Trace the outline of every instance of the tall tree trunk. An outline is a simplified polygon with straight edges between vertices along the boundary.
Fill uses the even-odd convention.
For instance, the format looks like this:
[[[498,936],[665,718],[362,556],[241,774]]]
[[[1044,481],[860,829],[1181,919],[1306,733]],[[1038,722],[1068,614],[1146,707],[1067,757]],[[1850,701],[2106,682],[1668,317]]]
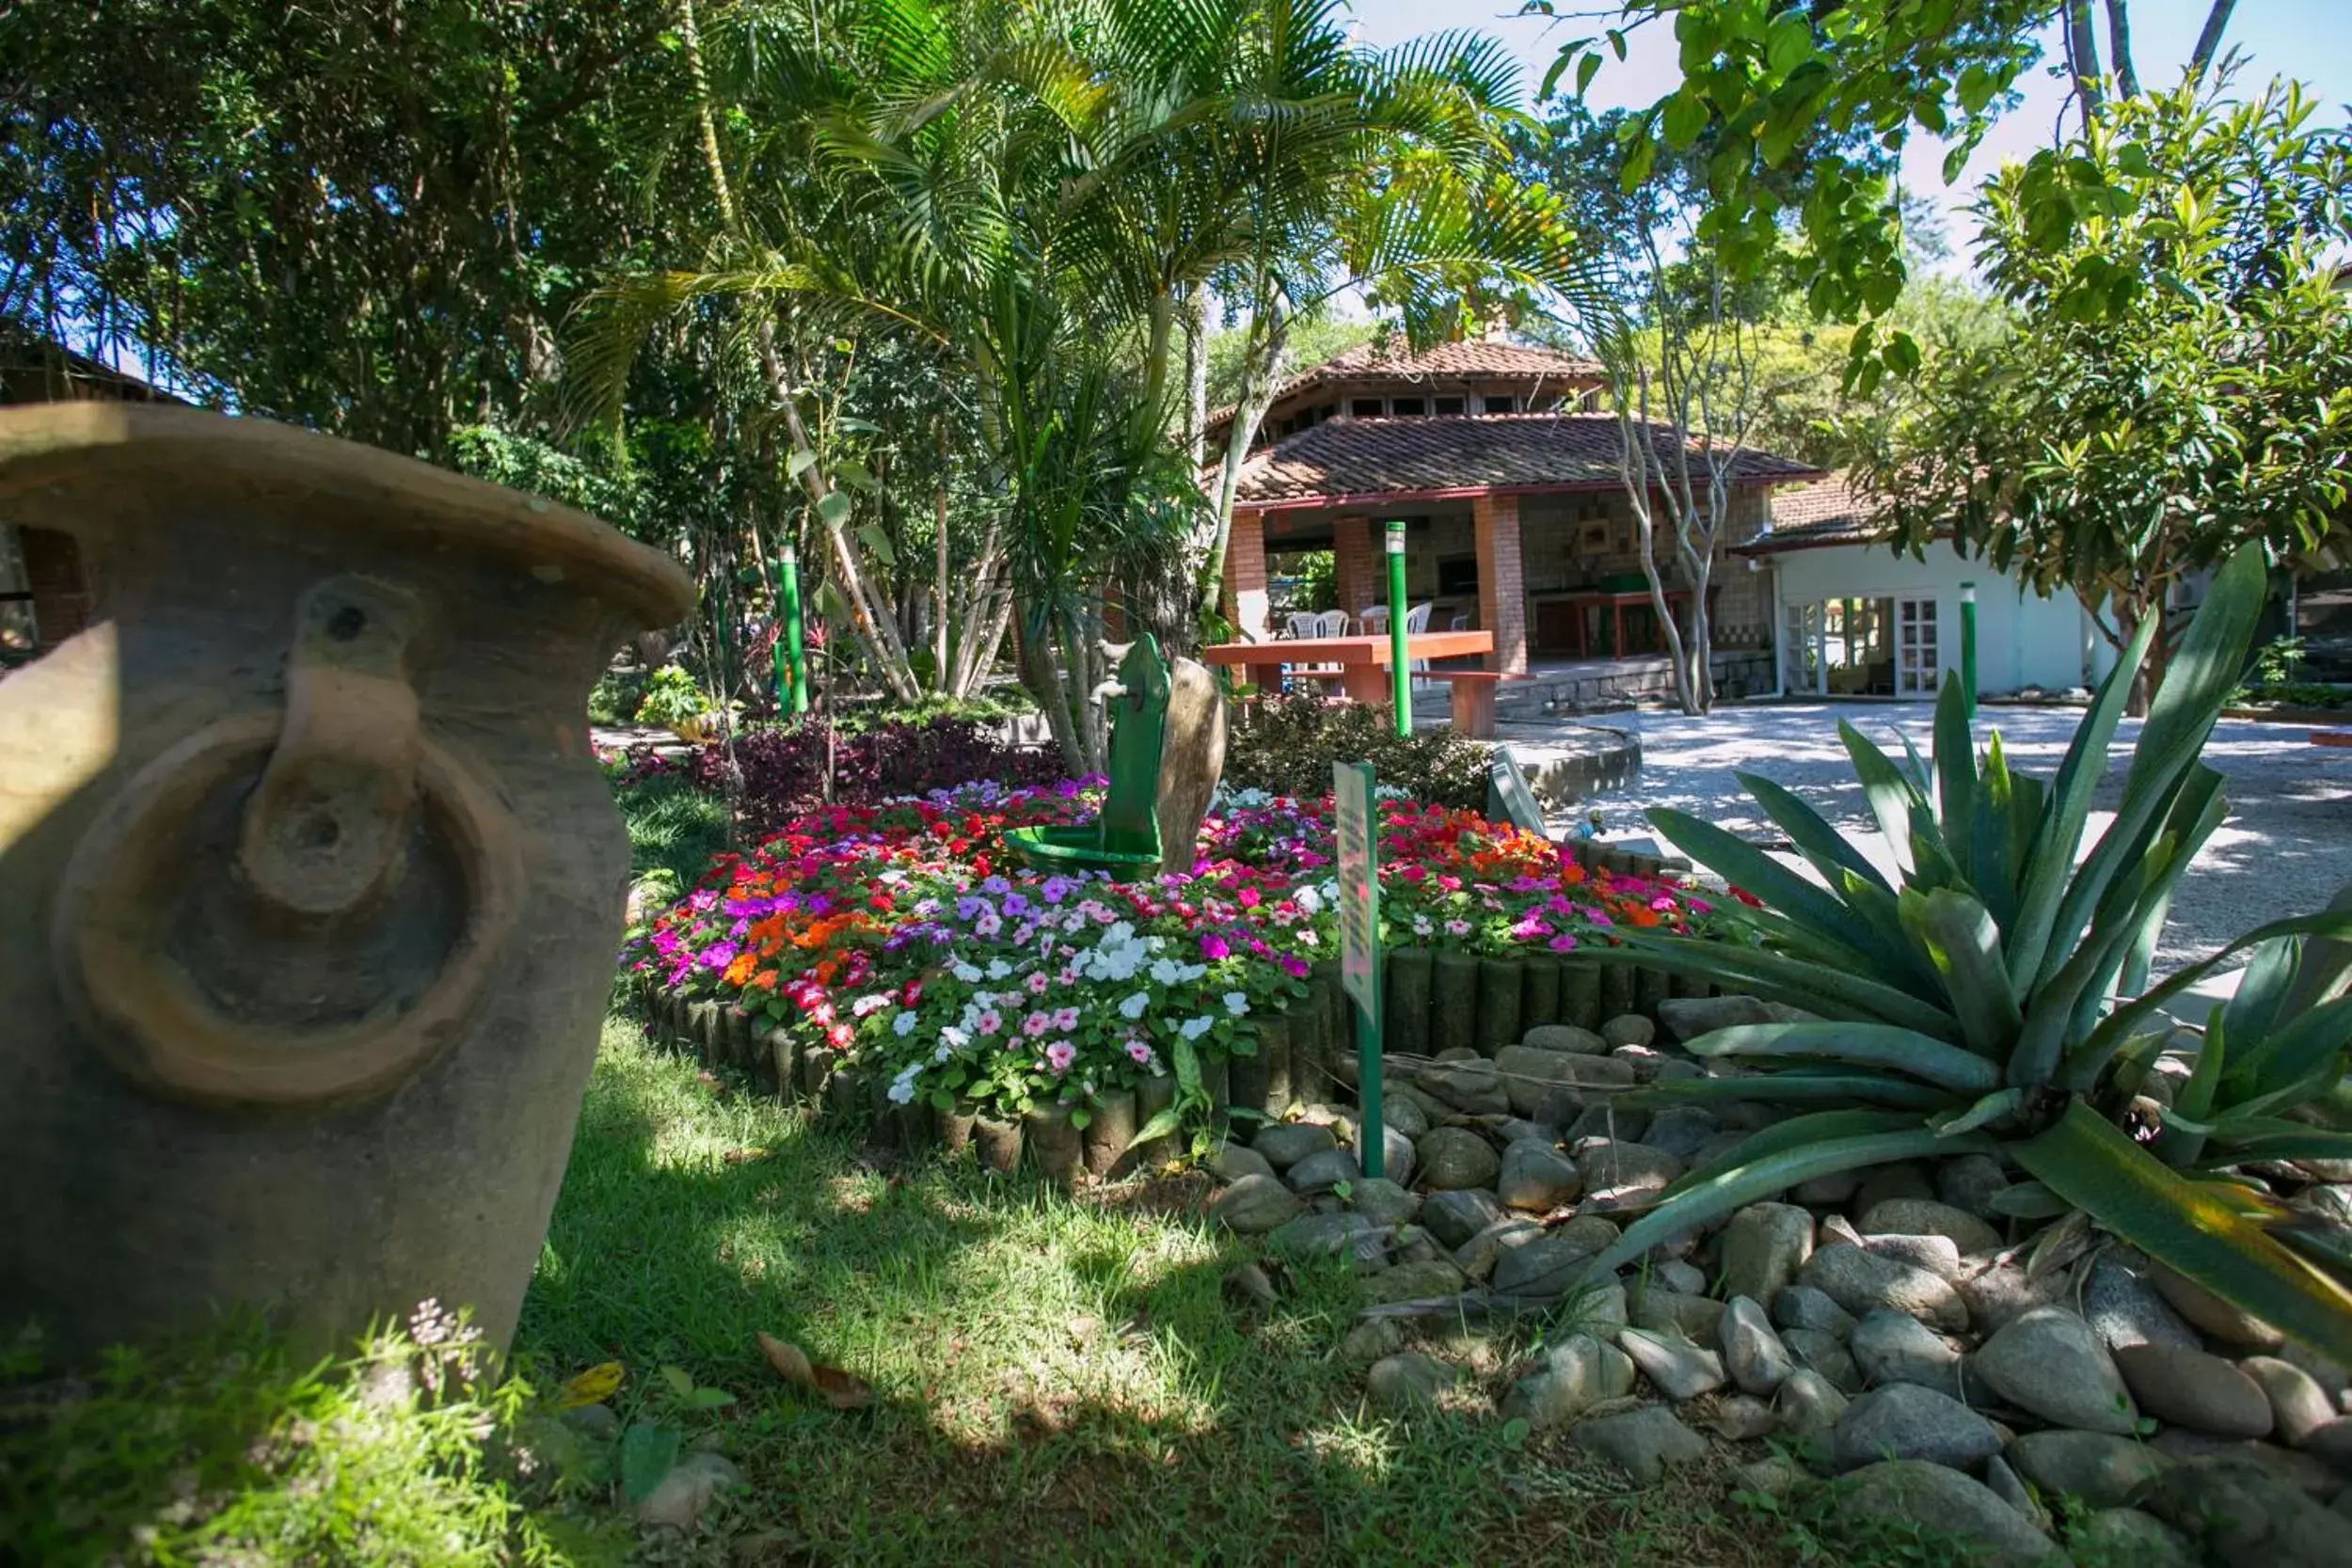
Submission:
[[[947,447],[945,415],[935,421],[939,476],[934,494],[935,562],[933,650],[933,689],[950,695],[949,669],[951,585],[948,526],[949,499],[946,476]],[[963,634],[969,639],[973,629],[967,626]]]
[[[1279,297],[1267,297],[1251,322],[1252,341],[1245,351],[1243,384],[1229,431],[1218,483],[1213,542],[1196,578],[1196,592],[1202,604],[1216,603],[1222,591],[1223,571],[1237,495],[1238,480],[1276,388],[1291,324]]]
[[[2214,0],[2196,42],[2188,66],[2189,74],[2202,76],[2217,54],[2236,0]]]
[[[1016,650],[1026,686],[1041,709],[1071,777],[1086,773],[1086,755],[1073,720],[1073,711],[1059,673],[1054,669],[1049,638],[1043,626],[1032,625],[1027,615],[1015,615],[1013,624]]]
[[[2118,92],[2127,98],[2137,98],[2141,93],[2131,50],[2128,11],[2128,0],[2105,0],[2109,32],[2109,51]]]
[[[1196,282],[1185,294],[1184,318],[1186,395],[1184,434],[1184,448],[1195,471],[1203,465],[1207,413],[1207,342],[1210,331],[1207,290]]]
[[[2087,126],[2102,102],[2101,71],[2096,37],[2093,27],[2090,0],[2070,0],[2065,14],[2065,31],[2070,68],[2082,101],[2084,121]]]

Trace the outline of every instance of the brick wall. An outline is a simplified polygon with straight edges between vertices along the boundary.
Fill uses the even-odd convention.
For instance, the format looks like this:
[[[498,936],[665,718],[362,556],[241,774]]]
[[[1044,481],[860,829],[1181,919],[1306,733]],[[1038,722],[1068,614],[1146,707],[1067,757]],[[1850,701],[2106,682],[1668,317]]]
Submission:
[[[20,531],[26,585],[32,596],[38,650],[45,653],[83,630],[91,619],[92,598],[78,545],[73,536],[52,530],[27,528]]]
[[[1478,558],[1481,611],[1495,644],[1488,668],[1519,674],[1528,669],[1527,605],[1522,567],[1522,537],[1518,497],[1479,497],[1473,503],[1473,531]]]
[[[1255,512],[1235,512],[1225,559],[1223,578],[1227,610],[1245,640],[1263,640],[1268,635],[1270,604],[1262,517]]]
[[[1335,576],[1339,608],[1354,615],[1368,606],[1385,602],[1384,565],[1379,544],[1374,539],[1374,522],[1368,518],[1341,516],[1334,523]]]

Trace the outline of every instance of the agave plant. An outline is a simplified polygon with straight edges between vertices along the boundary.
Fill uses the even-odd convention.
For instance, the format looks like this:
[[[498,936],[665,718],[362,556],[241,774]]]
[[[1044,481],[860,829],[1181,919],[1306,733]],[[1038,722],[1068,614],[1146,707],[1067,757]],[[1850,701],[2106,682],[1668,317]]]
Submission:
[[[1935,714],[1932,761],[1892,759],[1849,724],[1840,733],[1899,872],[1891,879],[1813,810],[1770,780],[1739,777],[1817,877],[1808,877],[1716,826],[1672,809],[1649,813],[1659,833],[1757,902],[1730,909],[1736,941],[1629,932],[1609,957],[1710,980],[1804,1010],[1809,1021],[1724,1027],[1689,1042],[1693,1053],[1751,1071],[1662,1085],[1658,1094],[1736,1099],[1802,1109],[1684,1178],[1589,1269],[1595,1278],[1671,1235],[1808,1180],[1887,1162],[1974,1152],[1992,1155],[2025,1177],[2002,1195],[2004,1212],[2031,1221],[2079,1214],[2219,1296],[2336,1359],[2352,1363],[2352,1259],[2341,1234],[2301,1222],[2259,1173],[2297,1159],[2352,1159],[2352,1134],[2329,1127],[2344,1080],[2352,998],[2338,998],[2352,962],[2352,899],[2322,913],[2266,924],[2152,986],[2148,971],[2176,883],[2224,814],[2220,777],[2199,757],[2244,660],[2265,590],[2263,559],[2252,549],[2230,561],[2193,620],[2147,715],[2112,823],[2082,852],[2091,800],[2153,626],[2143,626],[2092,702],[2054,780],[2045,784],[2009,768],[1996,732],[1979,754],[1959,682],[1947,678]],[[2200,1033],[2179,1028],[2163,1009],[2230,957],[2249,954],[2240,987]]]

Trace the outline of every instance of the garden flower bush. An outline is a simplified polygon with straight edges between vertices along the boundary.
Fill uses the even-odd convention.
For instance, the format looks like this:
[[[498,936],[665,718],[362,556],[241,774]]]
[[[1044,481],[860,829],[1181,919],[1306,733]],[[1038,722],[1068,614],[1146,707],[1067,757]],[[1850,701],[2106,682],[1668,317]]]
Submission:
[[[1331,804],[1247,791],[1226,793],[1205,825],[1193,872],[1134,883],[1035,871],[1017,863],[1004,845],[1010,828],[1088,821],[1100,804],[1099,787],[1066,782],[1050,787],[976,784],[873,806],[838,805],[803,814],[750,853],[721,855],[697,887],[632,938],[624,961],[641,975],[691,997],[723,1000],[799,1037],[798,1042],[882,1070],[892,1101],[1012,1113],[1089,1100],[1165,1074],[1194,1095],[1203,1063],[1254,1053],[1252,1019],[1304,993],[1312,965],[1337,957]],[[1574,951],[1626,927],[1686,931],[1709,914],[1705,902],[1658,881],[1586,871],[1543,839],[1459,811],[1391,797],[1380,801],[1383,942],[1500,955]]]

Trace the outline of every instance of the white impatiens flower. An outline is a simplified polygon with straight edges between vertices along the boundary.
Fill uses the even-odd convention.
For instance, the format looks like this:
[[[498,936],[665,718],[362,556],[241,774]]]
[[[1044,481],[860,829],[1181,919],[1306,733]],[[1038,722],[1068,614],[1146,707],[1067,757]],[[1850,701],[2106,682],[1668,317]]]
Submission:
[[[918,1014],[911,1010],[899,1012],[893,1021],[892,1026],[895,1035],[900,1037],[905,1037],[913,1033],[919,1020]]]
[[[1235,1016],[1241,1016],[1248,1012],[1248,1000],[1246,993],[1237,990],[1224,993],[1222,1000],[1229,1011]]]
[[[986,970],[986,977],[993,981],[1000,981],[1009,976],[1012,973],[1012,966],[1003,958],[991,959]]]
[[[1322,905],[1322,896],[1313,886],[1302,885],[1295,889],[1293,895],[1294,901],[1300,910],[1310,914],[1318,913]]]
[[[1186,1041],[1196,1040],[1214,1027],[1215,1021],[1212,1017],[1204,1015],[1186,1020],[1180,1027],[1180,1033]]]
[[[1184,966],[1173,959],[1165,958],[1153,961],[1149,972],[1153,981],[1162,986],[1171,986],[1178,983],[1184,974]]]
[[[921,1064],[917,1063],[903,1069],[894,1079],[887,1090],[887,1096],[893,1103],[903,1105],[911,1103],[914,1097],[914,1081],[921,1069]]]
[[[1123,1017],[1131,1021],[1138,1020],[1149,1006],[1151,998],[1149,991],[1138,991],[1132,994],[1120,1004],[1119,1010]]]
[[[944,1050],[961,1050],[970,1043],[971,1037],[966,1025],[962,1027],[952,1025],[942,1028],[940,1037]]]
[[[855,999],[851,1007],[852,1016],[862,1019],[889,1006],[891,1000],[886,994],[870,993]]]
[[[965,984],[977,984],[983,977],[981,969],[967,962],[959,962],[953,966],[951,972],[955,979]]]

